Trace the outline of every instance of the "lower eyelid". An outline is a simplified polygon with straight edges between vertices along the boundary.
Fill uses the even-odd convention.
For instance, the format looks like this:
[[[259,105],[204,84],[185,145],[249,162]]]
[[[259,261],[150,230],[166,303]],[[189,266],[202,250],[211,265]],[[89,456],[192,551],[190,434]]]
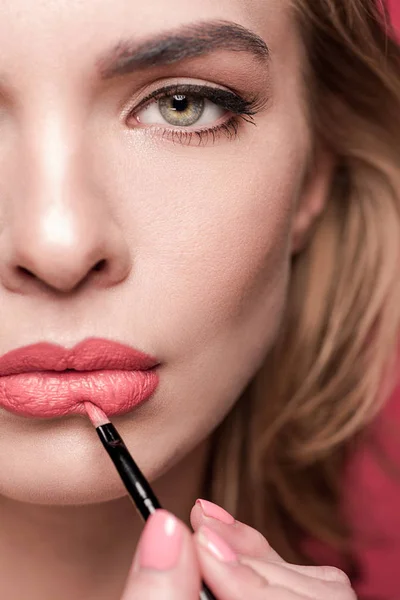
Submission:
[[[239,125],[237,116],[232,116],[230,120],[226,121],[219,125],[198,130],[187,128],[164,128],[160,126],[145,128],[146,132],[160,139],[187,146],[204,147],[210,144],[216,143],[220,137],[225,137],[226,140],[231,141],[237,138],[238,134]]]

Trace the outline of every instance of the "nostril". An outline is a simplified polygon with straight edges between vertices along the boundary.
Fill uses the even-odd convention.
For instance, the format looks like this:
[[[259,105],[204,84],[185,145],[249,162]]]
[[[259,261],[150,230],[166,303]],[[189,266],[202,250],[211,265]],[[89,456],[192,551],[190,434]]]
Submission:
[[[105,270],[107,262],[104,258],[97,263],[93,266],[93,270],[98,272],[104,270]],[[16,267],[20,273],[27,276],[31,278],[36,278],[35,274],[26,268],[21,266]]]
[[[90,273],[105,273],[108,269],[108,259],[103,259],[95,263],[91,268],[79,281],[75,281],[75,285],[71,287],[70,285],[64,286],[63,283],[63,275],[68,278],[69,274],[67,269],[58,270],[59,275],[62,279],[57,282],[56,280],[56,286],[49,286],[52,287],[56,287],[61,290],[69,290],[73,287],[77,287],[84,283],[90,277]],[[48,282],[38,274],[31,270],[21,265],[16,265],[15,270],[19,275],[19,277],[27,283],[28,281],[35,282],[33,281],[42,282],[48,288]],[[75,275],[73,268],[71,273]]]
[[[93,270],[96,271],[100,271],[105,270],[106,266],[106,262],[108,262],[104,259],[103,259],[94,265]]]
[[[20,266],[18,266],[17,269],[20,273],[31,278],[35,278],[35,276],[32,272],[25,268]]]

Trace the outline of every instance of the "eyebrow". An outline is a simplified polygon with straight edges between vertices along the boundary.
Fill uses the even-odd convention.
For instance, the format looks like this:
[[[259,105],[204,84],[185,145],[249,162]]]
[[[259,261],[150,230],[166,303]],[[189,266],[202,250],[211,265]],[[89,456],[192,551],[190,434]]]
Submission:
[[[265,62],[270,58],[269,48],[262,38],[248,29],[236,23],[225,21],[210,21],[189,25],[182,28],[161,34],[143,42],[138,43],[127,41],[120,42],[110,51],[101,57],[98,63],[102,78],[107,79],[123,75],[152,67],[169,65],[200,56],[209,54],[215,51],[223,50],[248,53],[260,61]]]

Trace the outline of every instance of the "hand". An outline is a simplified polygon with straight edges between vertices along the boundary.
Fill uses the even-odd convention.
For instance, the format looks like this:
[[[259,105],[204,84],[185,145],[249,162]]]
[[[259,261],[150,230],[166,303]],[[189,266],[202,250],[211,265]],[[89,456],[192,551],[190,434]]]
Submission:
[[[191,522],[198,538],[205,529],[218,536],[218,540],[226,544],[226,551],[230,550],[237,558],[239,564],[211,562],[210,553],[202,549],[198,554],[200,561],[202,574],[219,600],[243,600],[249,598],[256,600],[356,600],[356,596],[351,587],[349,578],[341,571],[333,567],[308,567],[289,564],[278,555],[259,532],[248,526],[235,520],[231,515],[218,506],[200,499],[192,509]]]
[[[157,511],[149,520],[142,535],[122,600],[198,600],[202,577],[219,600],[357,600],[347,576],[337,569],[326,567],[305,567],[288,564],[275,552],[258,532],[236,521],[222,509],[205,501],[199,501],[192,510],[191,519],[195,531],[194,535],[177,519],[165,511]]]

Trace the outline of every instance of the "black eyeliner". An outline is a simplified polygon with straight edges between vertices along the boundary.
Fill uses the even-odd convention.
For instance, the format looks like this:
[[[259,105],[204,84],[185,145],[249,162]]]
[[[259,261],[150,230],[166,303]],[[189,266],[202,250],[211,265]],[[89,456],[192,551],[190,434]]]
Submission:
[[[137,106],[132,109],[131,114],[133,114],[144,108],[153,101],[157,101],[161,98],[180,94],[195,97],[205,98],[234,114],[251,116],[255,115],[258,103],[257,99],[247,100],[233,92],[214,87],[204,85],[186,84],[174,84],[157,90],[143,99]]]

